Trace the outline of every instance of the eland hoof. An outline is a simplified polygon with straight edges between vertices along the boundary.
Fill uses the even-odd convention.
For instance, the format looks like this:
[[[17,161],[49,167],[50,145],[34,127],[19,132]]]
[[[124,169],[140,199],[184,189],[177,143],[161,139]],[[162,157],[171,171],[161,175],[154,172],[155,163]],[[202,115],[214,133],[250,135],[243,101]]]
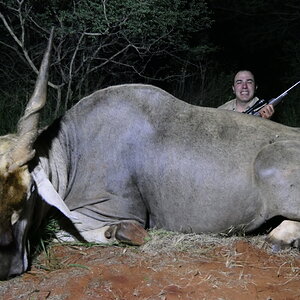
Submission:
[[[115,237],[119,242],[122,242],[128,244],[135,245],[139,246],[145,244],[149,238],[149,235],[145,229],[138,223],[133,221],[125,221],[118,224],[116,224],[116,228]]]

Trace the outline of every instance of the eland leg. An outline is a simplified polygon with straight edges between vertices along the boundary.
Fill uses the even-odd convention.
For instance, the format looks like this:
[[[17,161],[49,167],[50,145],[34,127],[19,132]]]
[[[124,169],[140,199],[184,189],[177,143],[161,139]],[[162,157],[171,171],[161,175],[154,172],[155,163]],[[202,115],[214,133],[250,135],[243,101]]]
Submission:
[[[277,216],[281,216],[287,219],[269,233],[267,241],[273,244],[272,247],[274,251],[290,246],[298,246],[300,238],[300,222],[294,220],[300,220],[300,203],[299,199],[300,191],[300,167],[299,163],[300,151],[300,142],[296,140],[288,140],[284,141],[279,141],[268,145],[262,148],[255,161],[255,176],[259,192],[264,209],[264,214],[267,219]]]

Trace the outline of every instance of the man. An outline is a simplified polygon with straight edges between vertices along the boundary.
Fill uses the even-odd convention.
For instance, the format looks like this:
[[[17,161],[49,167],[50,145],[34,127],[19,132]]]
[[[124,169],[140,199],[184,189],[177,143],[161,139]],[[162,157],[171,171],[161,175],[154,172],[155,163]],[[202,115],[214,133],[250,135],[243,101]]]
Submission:
[[[235,99],[229,101],[217,108],[242,112],[246,110],[250,107],[254,105],[258,100],[258,98],[254,96],[257,88],[255,81],[254,76],[250,71],[246,70],[242,70],[236,73],[234,78],[234,82],[232,88],[235,95]],[[269,119],[274,114],[274,110],[273,105],[266,105],[259,110],[259,114],[264,118]]]

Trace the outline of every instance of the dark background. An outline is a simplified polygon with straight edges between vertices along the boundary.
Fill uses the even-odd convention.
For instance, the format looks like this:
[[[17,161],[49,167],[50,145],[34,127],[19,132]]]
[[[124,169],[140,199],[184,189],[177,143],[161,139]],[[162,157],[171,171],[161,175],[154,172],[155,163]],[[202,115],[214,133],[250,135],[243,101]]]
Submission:
[[[229,100],[233,97],[231,86],[234,75],[238,70],[249,69],[254,73],[258,86],[257,95],[261,98],[268,99],[276,97],[300,79],[300,2],[295,0],[279,1],[242,0],[238,1],[228,0],[186,0],[142,1],[128,0],[121,2],[114,0],[107,2],[108,19],[115,25],[110,27],[107,34],[87,39],[80,45],[71,74],[71,61],[83,31],[94,31],[105,32],[105,22],[101,9],[101,1],[74,1],[79,4],[75,9],[72,1],[62,1],[50,0],[42,5],[40,1],[26,0],[20,9],[14,0],[0,1],[1,17],[0,32],[0,134],[14,130],[17,120],[21,115],[32,90],[36,76],[24,55],[24,48],[35,65],[38,66],[45,48],[47,38],[51,27],[55,27],[55,46],[50,73],[50,81],[57,87],[48,89],[49,96],[48,105],[44,110],[42,119],[47,124],[83,97],[97,89],[116,84],[135,82],[149,83],[161,87],[190,104],[216,107]],[[291,126],[300,126],[300,86],[288,94],[283,102],[276,107],[276,113],[273,120]],[[4,18],[18,38],[24,37],[24,45],[20,46],[14,40],[4,24]],[[119,51],[125,48],[131,42],[136,48],[130,47],[120,55],[113,56]],[[98,55],[93,58],[96,48],[100,45],[104,45]],[[162,36],[159,43],[150,44],[156,39]],[[121,17],[127,20],[121,24],[117,19]],[[64,22],[57,21],[67,15]],[[20,14],[25,22],[20,22]],[[93,67],[96,71],[90,72]]]
[[[212,29],[211,37],[215,44],[219,46],[220,51],[216,54],[216,58],[225,70],[233,70],[248,69],[252,71],[255,75],[259,88],[258,92],[261,97],[266,98],[275,97],[285,90],[294,83],[300,80],[299,65],[299,57],[300,53],[290,46],[299,46],[300,32],[300,4],[296,1],[247,1],[248,5],[243,1],[224,1],[208,1],[214,14],[215,23]]]

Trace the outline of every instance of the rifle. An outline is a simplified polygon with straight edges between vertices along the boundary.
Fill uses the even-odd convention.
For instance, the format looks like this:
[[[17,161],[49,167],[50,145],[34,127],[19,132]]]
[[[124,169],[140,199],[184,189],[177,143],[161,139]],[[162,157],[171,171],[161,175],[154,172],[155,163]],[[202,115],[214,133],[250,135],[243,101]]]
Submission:
[[[264,106],[267,104],[271,104],[275,107],[277,104],[281,102],[283,98],[287,95],[290,90],[297,86],[300,82],[299,80],[297,83],[296,83],[281,94],[277,97],[270,100],[266,100],[262,99],[257,101],[254,105],[243,112],[243,113],[258,116],[260,115],[258,111]]]

